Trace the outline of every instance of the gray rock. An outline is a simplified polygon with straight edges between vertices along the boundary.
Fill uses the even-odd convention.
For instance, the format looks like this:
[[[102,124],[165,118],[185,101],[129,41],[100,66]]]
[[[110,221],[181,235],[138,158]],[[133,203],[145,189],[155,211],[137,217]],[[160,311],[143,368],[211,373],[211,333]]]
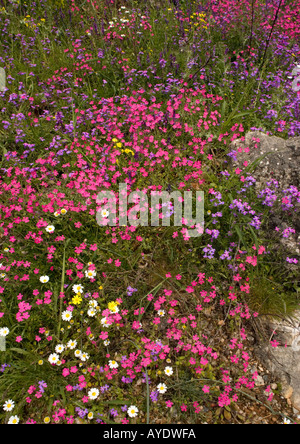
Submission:
[[[240,139],[232,142],[231,148],[236,151],[236,160],[231,161],[231,167],[244,169],[246,161],[251,168],[251,174],[256,180],[255,186],[257,191],[263,188],[273,179],[278,181],[279,191],[294,186],[300,189],[300,136],[286,140],[275,136],[270,136],[256,131],[247,133],[244,140]],[[283,388],[282,394],[293,407],[300,412],[300,309],[293,316],[285,319],[279,319],[261,318],[261,327],[265,334],[266,342],[261,342],[255,346],[255,353],[264,366],[281,380]],[[290,216],[289,225],[296,229],[296,233],[288,239],[280,239],[281,243],[288,252],[299,255],[300,235],[300,206],[298,211],[293,211]],[[280,214],[274,214],[270,213],[270,223],[282,229],[287,227],[286,222],[282,220]],[[280,347],[274,348],[269,345],[269,338],[275,339],[280,343]],[[263,383],[259,379],[258,384]]]
[[[279,181],[282,188],[286,188],[292,185],[300,187],[300,137],[291,138],[287,140],[274,136],[269,136],[258,131],[246,133],[245,140],[238,139],[232,142],[231,147],[236,150],[242,150],[238,152],[237,161],[233,164],[242,168],[245,161],[250,165],[257,161],[257,167],[254,174],[257,181],[257,186],[263,185],[272,178]]]
[[[291,138],[286,140],[276,136],[269,136],[258,131],[247,133],[244,139],[237,139],[231,143],[231,149],[237,151],[236,160],[230,160],[230,167],[245,169],[245,161],[251,167],[251,174],[256,180],[255,186],[258,191],[265,187],[267,182],[270,182],[272,178],[277,181],[279,186],[279,190],[288,189],[291,185],[300,189],[300,137]],[[281,238],[280,242],[289,253],[300,256],[300,204],[296,204],[299,206],[299,211],[295,211],[291,214],[289,223],[295,228],[296,233],[287,238]],[[277,225],[283,231],[288,225],[277,215],[273,214],[270,218],[270,225],[269,229],[270,233]]]

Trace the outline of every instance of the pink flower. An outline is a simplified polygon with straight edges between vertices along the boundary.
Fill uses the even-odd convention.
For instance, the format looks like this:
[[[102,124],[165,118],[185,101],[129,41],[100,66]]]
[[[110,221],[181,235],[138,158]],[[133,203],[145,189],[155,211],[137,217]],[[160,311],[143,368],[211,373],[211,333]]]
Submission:
[[[204,385],[202,389],[203,392],[205,393],[209,393],[210,391],[210,387],[206,385]]]

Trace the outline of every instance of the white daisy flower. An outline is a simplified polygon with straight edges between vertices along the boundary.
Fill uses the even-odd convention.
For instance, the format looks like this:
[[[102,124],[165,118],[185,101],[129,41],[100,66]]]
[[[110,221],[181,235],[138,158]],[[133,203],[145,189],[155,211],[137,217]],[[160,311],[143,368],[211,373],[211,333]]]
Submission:
[[[79,293],[83,293],[83,287],[80,283],[79,285],[73,285],[72,290],[75,291],[73,292],[77,294]]]
[[[48,283],[49,281],[49,277],[47,276],[41,276],[40,278],[40,282],[43,283]]]
[[[11,416],[8,421],[8,424],[17,424],[19,423],[19,419],[18,416]]]
[[[58,344],[55,348],[56,353],[57,353],[61,354],[64,350],[65,349],[64,345],[60,344]]]
[[[163,383],[161,383],[157,385],[157,390],[160,392],[158,393],[164,394],[167,390],[167,386]]]
[[[173,371],[172,367],[168,367],[170,366],[166,367],[164,371],[167,376],[169,376],[173,375]]]
[[[0,329],[0,336],[5,337],[9,334],[10,331],[9,330],[7,327],[4,327]]]
[[[82,353],[80,357],[81,361],[85,362],[89,359],[89,355],[86,353]]]
[[[104,218],[108,218],[110,213],[109,212],[109,211],[105,209],[101,211],[101,216]]]
[[[9,400],[5,402],[3,406],[3,410],[8,412],[13,410],[13,409],[15,405],[14,401],[13,401],[9,399]]]
[[[67,310],[63,312],[62,315],[62,320],[66,321],[70,321],[72,318],[72,312]]]
[[[63,210],[62,208],[60,212],[63,216],[64,215],[67,213],[67,210],[63,208]]]
[[[55,231],[55,227],[53,225],[49,225],[46,227],[46,231],[49,233],[53,233]]]
[[[107,346],[111,343],[110,342],[109,340],[105,340],[104,343],[105,346]]]
[[[109,366],[111,369],[118,368],[118,366],[119,366],[117,362],[113,360],[110,360],[109,362]]]
[[[92,420],[94,416],[93,412],[89,412],[87,416],[88,419],[91,420]]]
[[[83,353],[79,350],[76,350],[74,354],[75,354],[75,357],[81,358],[82,354]]]
[[[111,325],[110,324],[107,318],[105,317],[101,319],[101,322],[102,326],[107,328]]]
[[[99,394],[99,390],[96,388],[92,388],[88,393],[88,395],[89,399],[93,400],[98,398]]]
[[[59,356],[55,353],[54,353],[50,355],[48,359],[48,361],[52,364],[56,364],[59,360]]]
[[[137,407],[132,405],[128,408],[127,413],[129,417],[133,418],[137,416],[139,411]]]
[[[67,343],[67,347],[71,349],[75,349],[76,348],[77,342],[76,340],[71,340]]]
[[[95,278],[96,274],[97,274],[95,270],[86,270],[85,272],[85,276],[90,279],[91,279]]]
[[[98,306],[98,302],[96,300],[92,300],[90,301],[89,302],[89,306],[95,308]]]
[[[91,307],[91,309],[90,307],[87,313],[89,317],[93,317],[97,314],[96,313],[95,309]]]
[[[158,310],[157,314],[158,312],[158,316],[163,317],[164,317],[165,313],[165,311],[163,310]]]

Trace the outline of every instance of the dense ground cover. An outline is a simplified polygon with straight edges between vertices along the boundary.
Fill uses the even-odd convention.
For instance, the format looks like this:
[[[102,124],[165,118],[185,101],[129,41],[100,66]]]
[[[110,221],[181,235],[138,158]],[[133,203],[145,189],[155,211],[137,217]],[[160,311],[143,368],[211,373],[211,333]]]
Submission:
[[[294,69],[300,62],[300,5],[298,0],[286,2],[254,0],[206,1],[38,1],[0,0],[1,42],[0,64],[6,71],[6,86],[0,94],[1,121],[0,126],[0,262],[0,334],[7,350],[0,352],[0,423],[92,423],[165,422],[172,423],[229,422],[240,423],[260,421],[282,423],[290,411],[281,403],[280,388],[257,387],[251,344],[248,339],[252,324],[261,313],[287,314],[299,305],[299,258],[279,247],[280,237],[287,238],[296,232],[290,221],[300,201],[300,191],[294,186],[281,190],[273,180],[257,192],[252,165],[245,163],[243,169],[233,169],[230,162],[240,154],[229,145],[252,128],[285,138],[300,135],[299,93],[292,86]],[[97,196],[101,190],[118,190],[119,183],[126,183],[129,191],[205,191],[205,231],[201,237],[190,238],[185,227],[100,226],[95,219],[100,207]],[[270,214],[276,214],[288,227],[271,241],[265,232]],[[173,202],[167,206],[172,217]],[[279,345],[272,336],[271,346]]]

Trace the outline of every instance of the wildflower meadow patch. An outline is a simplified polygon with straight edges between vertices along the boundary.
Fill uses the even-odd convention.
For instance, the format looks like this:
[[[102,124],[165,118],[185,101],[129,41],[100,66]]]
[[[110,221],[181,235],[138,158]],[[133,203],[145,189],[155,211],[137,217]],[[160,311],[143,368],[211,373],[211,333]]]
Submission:
[[[284,399],[275,375],[264,378],[253,348],[261,315],[285,317],[299,308],[299,251],[288,251],[280,241],[294,238],[300,227],[293,223],[299,211],[300,189],[292,184],[281,189],[276,180],[255,177],[256,164],[246,161],[236,169],[232,163],[251,149],[233,146],[233,141],[244,140],[247,131],[257,131],[286,139],[300,135],[300,1],[256,0],[199,1],[39,0],[0,0],[0,380],[0,424],[142,424],[285,423],[298,422],[297,413]],[[280,344],[275,335],[267,340],[274,349]],[[271,220],[280,220],[283,225],[271,227]]]

